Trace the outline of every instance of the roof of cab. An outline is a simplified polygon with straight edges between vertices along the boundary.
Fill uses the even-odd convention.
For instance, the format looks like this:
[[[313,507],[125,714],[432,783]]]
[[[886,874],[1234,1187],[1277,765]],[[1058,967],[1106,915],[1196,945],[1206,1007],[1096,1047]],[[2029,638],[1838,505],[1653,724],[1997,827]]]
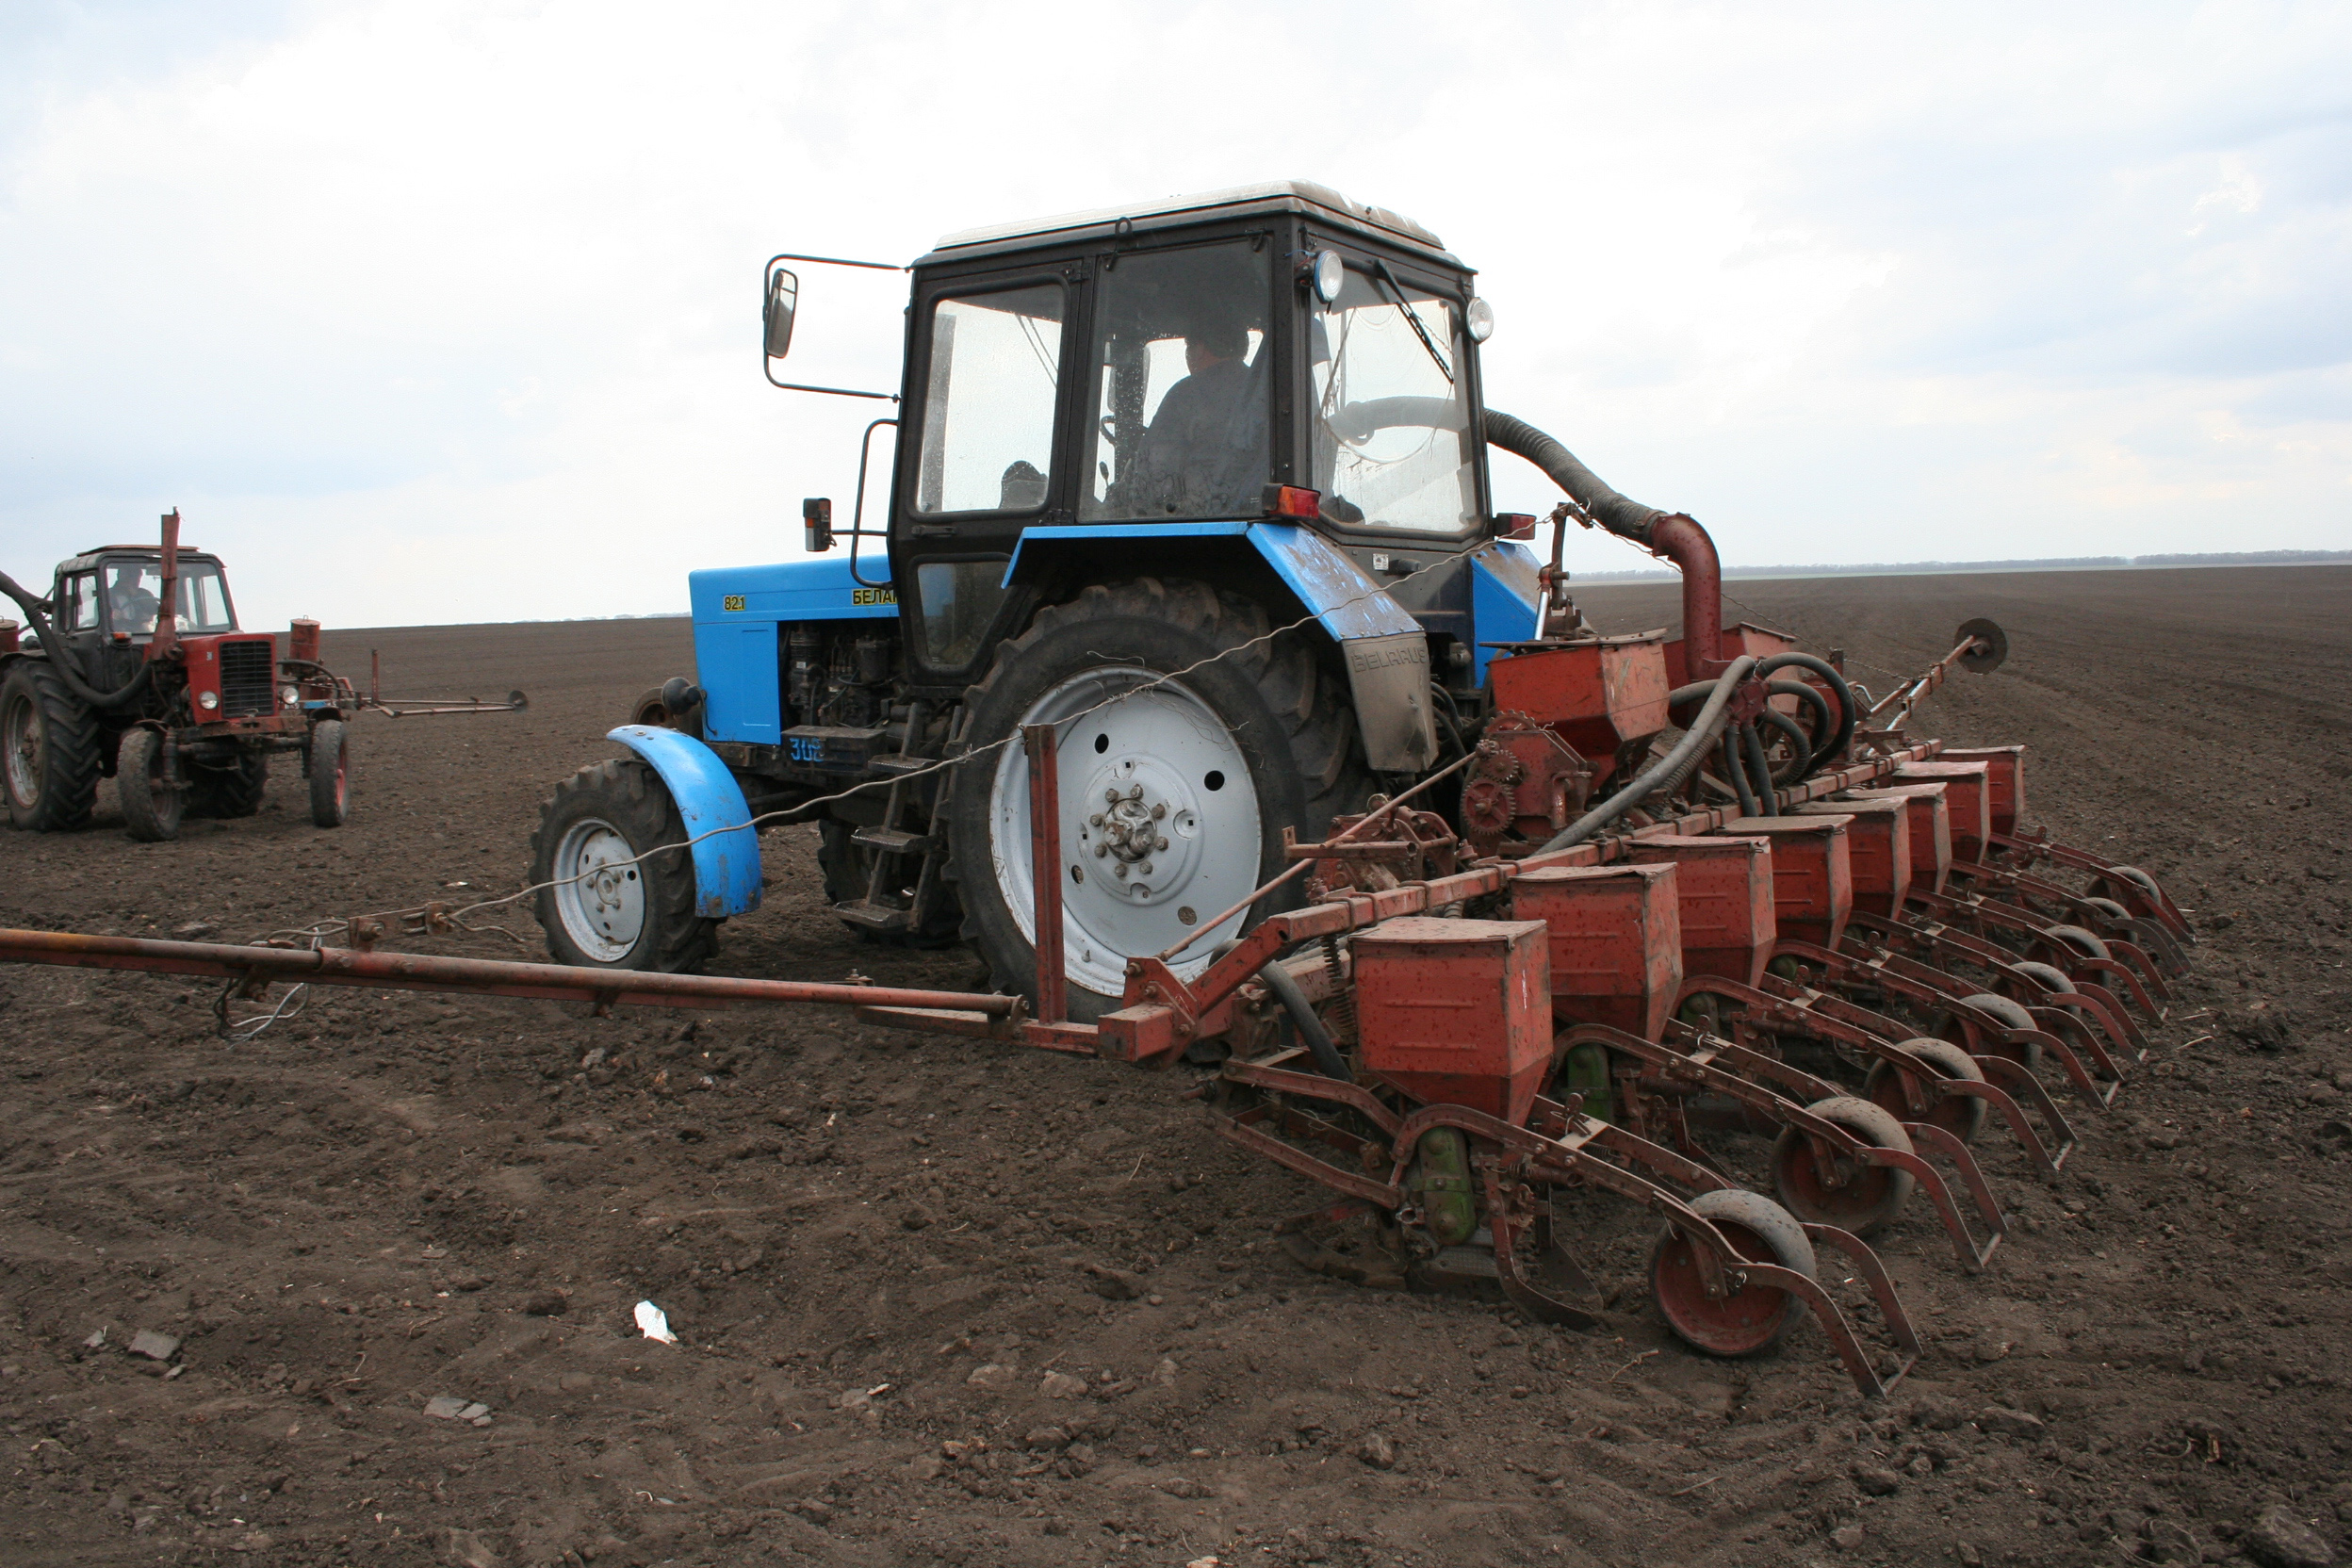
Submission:
[[[1076,238],[1096,232],[1162,228],[1212,217],[1237,216],[1255,211],[1304,212],[1393,242],[1401,241],[1456,267],[1462,266],[1430,230],[1396,211],[1361,204],[1317,183],[1286,179],[1149,202],[964,230],[944,236],[919,264],[1019,249],[1045,237]]]
[[[98,557],[128,555],[160,558],[160,546],[155,543],[105,545],[88,547],[73,558],[58,564],[59,572],[87,569],[95,564]],[[216,556],[190,546],[183,545],[177,547],[176,556],[183,559],[194,558],[216,566],[221,564]]]

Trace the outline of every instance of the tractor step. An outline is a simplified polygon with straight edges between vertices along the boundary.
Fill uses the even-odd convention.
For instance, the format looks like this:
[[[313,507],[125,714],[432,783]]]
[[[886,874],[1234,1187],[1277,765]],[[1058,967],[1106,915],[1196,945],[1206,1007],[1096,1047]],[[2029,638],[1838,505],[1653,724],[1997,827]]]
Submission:
[[[931,853],[937,845],[936,840],[929,836],[884,826],[862,826],[855,829],[851,835],[853,842],[893,855],[923,855]]]
[[[875,757],[868,760],[867,768],[871,773],[892,777],[918,773],[939,765],[939,759],[890,754]]]
[[[903,932],[912,928],[911,911],[868,900],[854,900],[832,906],[832,914],[845,923],[860,928],[885,934]]]

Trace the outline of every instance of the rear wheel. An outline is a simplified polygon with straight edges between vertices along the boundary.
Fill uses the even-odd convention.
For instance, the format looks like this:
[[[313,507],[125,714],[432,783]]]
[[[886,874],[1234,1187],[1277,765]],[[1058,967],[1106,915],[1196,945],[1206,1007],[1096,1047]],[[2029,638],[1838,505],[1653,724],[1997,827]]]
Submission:
[[[0,786],[5,792],[9,818],[16,827],[37,831],[69,830],[86,826],[94,805],[102,765],[101,731],[95,715],[42,660],[20,658],[0,679]]]
[[[314,724],[305,758],[311,815],[315,825],[327,828],[340,826],[348,818],[350,773],[347,726],[340,720],[329,719]]]
[[[547,935],[550,955],[560,963],[604,968],[678,972],[697,969],[716,952],[718,921],[694,913],[694,870],[683,823],[661,777],[646,763],[628,758],[584,767],[559,786],[543,809],[533,840],[531,882],[540,885],[533,909]]]
[[[189,764],[186,813],[189,817],[226,819],[246,818],[257,813],[265,795],[268,773],[268,754],[259,750],[239,750],[228,764],[213,766],[195,761]]]
[[[116,758],[116,785],[119,803],[129,837],[138,841],[165,841],[176,839],[183,812],[183,792],[168,762],[165,737],[155,729],[140,727],[126,731],[121,739]]]
[[[1026,633],[1002,645],[988,678],[972,692],[969,744],[987,753],[956,774],[951,809],[953,850],[966,932],[1002,988],[1035,994],[1034,886],[1029,823],[1029,768],[1019,737],[1024,724],[1057,725],[1061,870],[1070,1015],[1088,1021],[1120,1005],[1126,961],[1197,937],[1176,967],[1187,977],[1206,965],[1216,942],[1241,928],[1238,915],[1210,933],[1205,927],[1281,868],[1283,829],[1315,840],[1335,813],[1359,808],[1369,783],[1359,763],[1352,713],[1318,670],[1312,645],[1292,633],[1273,634],[1260,606],[1198,582],[1144,579],[1113,587],[1090,586],[1073,602],[1042,609]]]
[[[1706,1296],[1692,1244],[1669,1225],[1652,1249],[1649,1272],[1654,1298],[1672,1331],[1697,1349],[1723,1357],[1752,1357],[1772,1348],[1794,1326],[1805,1309],[1796,1295],[1773,1285],[1755,1282],[1712,1300]],[[1756,1193],[1726,1187],[1700,1194],[1688,1206],[1711,1223],[1741,1259],[1780,1266],[1812,1279],[1816,1271],[1813,1248],[1799,1223],[1783,1208]]]
[[[1775,1192],[1782,1205],[1802,1221],[1836,1226],[1864,1238],[1886,1227],[1898,1217],[1916,1184],[1912,1172],[1896,1168],[1866,1164],[1833,1147],[1830,1152],[1831,1173],[1824,1175],[1809,1137],[1791,1125],[1780,1133],[1771,1152]],[[1914,1148],[1897,1118],[1876,1103],[1850,1096],[1827,1097],[1806,1108],[1810,1113],[1853,1134],[1860,1142],[1878,1148],[1910,1153]]]

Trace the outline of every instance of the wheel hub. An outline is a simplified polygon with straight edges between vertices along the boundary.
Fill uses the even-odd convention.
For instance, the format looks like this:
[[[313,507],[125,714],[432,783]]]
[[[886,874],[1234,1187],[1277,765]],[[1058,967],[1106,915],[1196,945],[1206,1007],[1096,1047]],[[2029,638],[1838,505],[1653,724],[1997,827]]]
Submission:
[[[574,824],[559,841],[552,867],[560,882],[553,891],[557,915],[573,943],[596,962],[616,962],[628,956],[645,929],[645,887],[632,847],[625,836],[605,821],[590,819]]]
[[[1264,834],[1248,760],[1233,732],[1201,698],[1180,683],[1123,666],[1076,674],[1036,702],[1021,722],[1060,725],[1057,757],[1064,813],[1059,827],[1068,973],[1071,984],[1108,997],[1121,994],[1129,956],[1157,953],[1197,936],[1178,963],[1178,973],[1197,972],[1226,930],[1205,931],[1207,923],[1245,897],[1258,879]],[[1008,910],[1031,939],[1034,900],[1026,760],[1020,748],[1006,747],[998,767],[990,808],[999,885]]]

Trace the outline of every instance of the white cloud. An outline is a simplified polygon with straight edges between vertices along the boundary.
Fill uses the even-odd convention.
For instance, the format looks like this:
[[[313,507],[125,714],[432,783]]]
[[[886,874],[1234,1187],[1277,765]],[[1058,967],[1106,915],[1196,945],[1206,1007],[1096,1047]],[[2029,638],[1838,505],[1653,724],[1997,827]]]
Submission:
[[[770,392],[755,372],[756,267],[775,249],[904,259],[962,225],[1295,173],[1414,214],[1478,267],[1502,323],[1486,359],[1494,401],[1555,432],[1629,494],[1695,511],[1743,563],[2352,545],[2344,482],[2351,449],[2352,14],[2325,6],[1864,7],[1690,5],[1021,8],[1012,6],[316,3],[285,6],[52,8],[1,39],[0,562],[23,577],[94,539],[141,535],[175,501],[199,542],[228,553],[251,620],[308,612],[340,625],[674,610],[687,567],[788,553],[801,495],[849,497],[867,405]],[[896,381],[903,280],[809,269],[792,368],[804,380],[882,386]],[[1540,508],[1542,482],[1502,459],[1502,499]],[[1591,540],[1589,565],[1638,564],[1623,546]]]

